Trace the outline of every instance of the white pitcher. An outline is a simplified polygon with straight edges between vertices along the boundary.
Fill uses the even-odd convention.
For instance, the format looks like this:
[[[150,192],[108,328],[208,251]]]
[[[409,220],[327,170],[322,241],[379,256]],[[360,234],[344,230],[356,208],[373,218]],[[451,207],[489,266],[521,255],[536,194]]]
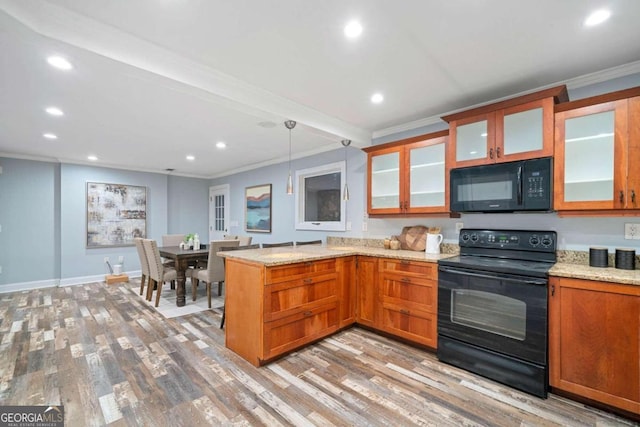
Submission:
[[[425,252],[428,254],[440,254],[440,245],[443,239],[443,234],[431,234],[427,233],[426,238],[426,248]]]

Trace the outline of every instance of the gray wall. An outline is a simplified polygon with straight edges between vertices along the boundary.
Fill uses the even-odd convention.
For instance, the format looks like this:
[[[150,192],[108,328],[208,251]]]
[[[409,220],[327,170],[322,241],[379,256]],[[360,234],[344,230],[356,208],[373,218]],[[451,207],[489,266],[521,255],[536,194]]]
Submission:
[[[140,267],[134,247],[100,248],[86,249],[86,182],[102,182],[146,186],[147,190],[147,236],[159,240],[163,234],[196,232],[206,236],[208,225],[208,194],[209,180],[178,177],[158,174],[97,167],[5,158],[0,158],[3,172],[0,176],[0,257],[0,288],[15,289],[80,283],[89,280],[96,280],[108,272],[103,258],[108,256],[113,264],[123,255],[125,271],[138,271]]]
[[[59,201],[60,169],[58,164],[15,159],[0,158],[0,165],[3,169],[0,179],[0,265],[2,269],[0,276],[0,285],[8,283],[48,281],[60,276],[60,237],[58,224],[59,216]]]
[[[253,236],[253,243],[271,243],[287,241],[326,239],[326,235],[357,236],[362,236],[363,212],[366,212],[366,185],[364,179],[366,172],[366,154],[359,149],[351,147],[347,149],[347,180],[350,192],[350,199],[346,204],[346,221],[351,223],[352,231],[327,233],[322,231],[300,230],[295,230],[295,196],[286,194],[286,186],[288,171],[287,163],[273,165],[250,171],[216,179],[211,182],[211,186],[229,184],[230,188],[230,222],[235,225],[229,228],[229,234],[248,235]],[[245,231],[244,226],[245,213],[244,200],[245,188],[263,184],[272,184],[272,233],[250,233]],[[341,144],[336,143],[336,150],[305,158],[293,160],[291,166],[293,175],[298,170],[316,167],[345,160],[345,152]]]

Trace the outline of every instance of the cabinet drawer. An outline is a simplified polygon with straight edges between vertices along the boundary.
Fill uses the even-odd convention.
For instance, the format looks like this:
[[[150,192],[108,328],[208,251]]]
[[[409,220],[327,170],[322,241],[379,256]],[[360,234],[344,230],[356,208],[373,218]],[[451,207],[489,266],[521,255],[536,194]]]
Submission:
[[[390,272],[405,273],[408,275],[413,275],[423,277],[429,279],[437,279],[437,263],[421,262],[415,261],[399,260],[381,259],[379,266],[381,273]]]
[[[272,267],[267,268],[266,273],[266,283],[268,284],[292,280],[301,277],[317,274],[322,274],[336,272],[336,259],[326,259],[328,260],[311,261]]]
[[[336,274],[326,274],[324,275],[302,278],[291,281],[268,285],[265,290],[264,321],[271,321],[294,314],[299,311],[303,311],[321,304],[337,301],[338,290]]]
[[[410,310],[420,310],[432,313],[436,313],[437,297],[437,281],[426,279],[393,274],[385,274],[381,282],[380,293],[382,301],[394,304]]]
[[[385,331],[397,336],[410,340],[417,343],[423,344],[435,349],[437,346],[437,314],[416,310],[410,310],[394,304],[387,303],[383,303],[381,313],[381,328]]]
[[[264,323],[264,359],[270,359],[283,353],[297,348],[305,344],[328,335],[338,330],[339,314],[338,302],[329,303],[270,322]]]

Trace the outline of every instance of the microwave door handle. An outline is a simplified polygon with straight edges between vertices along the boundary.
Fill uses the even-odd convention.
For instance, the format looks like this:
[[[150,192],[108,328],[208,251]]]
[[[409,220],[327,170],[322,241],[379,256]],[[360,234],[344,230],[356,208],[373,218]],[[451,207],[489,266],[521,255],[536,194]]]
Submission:
[[[522,170],[522,166],[521,164],[518,168],[517,175],[517,204],[521,206],[523,202],[522,200],[523,198],[523,187]]]

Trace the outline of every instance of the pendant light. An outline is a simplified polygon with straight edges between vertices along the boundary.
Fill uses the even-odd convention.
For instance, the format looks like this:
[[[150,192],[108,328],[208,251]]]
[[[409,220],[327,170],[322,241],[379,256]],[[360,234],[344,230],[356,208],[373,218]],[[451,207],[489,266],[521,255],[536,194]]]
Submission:
[[[285,126],[289,131],[289,170],[287,183],[286,192],[288,195],[292,195],[294,191],[293,189],[293,185],[291,169],[291,131],[296,125],[296,121],[288,120],[284,122]]]
[[[341,142],[344,147],[345,167],[345,182],[343,192],[343,199],[344,201],[348,201],[350,196],[347,181],[347,147],[349,147],[351,143],[351,140],[345,139],[341,141]]]

